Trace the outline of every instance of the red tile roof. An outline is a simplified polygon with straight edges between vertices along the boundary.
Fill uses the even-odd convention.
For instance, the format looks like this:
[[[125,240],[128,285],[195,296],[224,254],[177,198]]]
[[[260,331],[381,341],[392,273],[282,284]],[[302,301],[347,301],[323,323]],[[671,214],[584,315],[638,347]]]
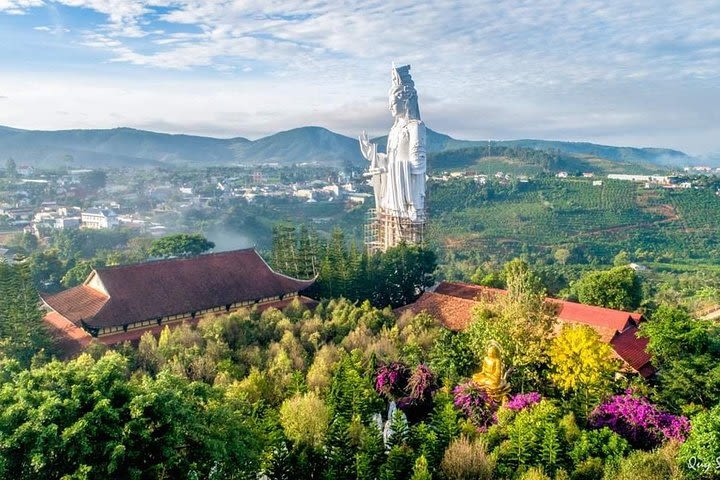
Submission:
[[[632,326],[617,334],[609,343],[618,356],[624,361],[634,370],[638,372],[644,377],[649,377],[656,371],[651,363],[651,356],[646,350],[648,339],[643,337],[637,337],[638,330],[638,326]]]
[[[602,341],[609,343],[619,358],[646,378],[654,373],[654,369],[650,363],[651,358],[646,351],[647,339],[636,337],[639,323],[643,321],[641,314],[627,312],[550,298],[546,300],[558,306],[558,319],[564,323],[578,323],[590,326],[600,334]],[[472,309],[477,303],[478,297],[490,300],[498,295],[507,294],[505,290],[491,288],[468,284],[452,282],[442,282],[431,292],[425,292],[415,303],[396,309],[398,313],[409,310],[415,313],[426,311],[438,319],[448,328],[455,330],[461,330],[467,327],[472,319]]]
[[[475,301],[434,292],[425,292],[421,296],[415,303],[401,307],[395,310],[397,314],[401,314],[405,311],[408,310],[414,313],[426,312],[441,322],[446,327],[452,330],[458,331],[467,327],[470,323],[472,319],[472,310],[477,304]]]
[[[108,296],[86,285],[80,285],[58,293],[53,295],[41,294],[43,301],[51,308],[55,311],[61,312],[62,316],[74,323],[79,324],[81,320],[91,318],[99,312],[108,300]]]
[[[107,297],[88,285],[92,274],[84,285],[53,295],[44,295],[43,299],[48,306],[70,320],[77,323],[82,320],[90,327],[117,326],[172,315],[197,311],[244,301],[252,301],[302,291],[314,282],[294,279],[275,272],[263,260],[253,248],[219,253],[98,269],[94,273],[99,279],[107,292]]]
[[[75,356],[82,352],[93,339],[87,332],[59,314],[55,312],[48,312],[44,318],[45,323],[56,346],[65,358],[70,358]]]

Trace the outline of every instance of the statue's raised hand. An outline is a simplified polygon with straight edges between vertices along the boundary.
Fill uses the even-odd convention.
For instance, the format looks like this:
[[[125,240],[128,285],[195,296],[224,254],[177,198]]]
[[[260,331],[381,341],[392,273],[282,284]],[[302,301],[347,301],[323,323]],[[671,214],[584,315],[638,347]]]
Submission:
[[[374,161],[376,150],[375,145],[370,142],[365,131],[363,131],[359,138],[361,152],[364,158],[372,162]]]

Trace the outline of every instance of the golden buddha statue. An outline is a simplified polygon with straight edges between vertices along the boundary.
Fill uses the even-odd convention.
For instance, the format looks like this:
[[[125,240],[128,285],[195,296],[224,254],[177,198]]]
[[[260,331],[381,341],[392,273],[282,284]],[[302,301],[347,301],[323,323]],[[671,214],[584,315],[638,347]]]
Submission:
[[[472,380],[487,393],[490,398],[498,402],[503,402],[507,397],[510,391],[510,386],[506,379],[508,371],[505,370],[502,361],[501,350],[499,344],[495,341],[491,341],[488,346],[486,355],[483,360],[481,371],[473,375]]]

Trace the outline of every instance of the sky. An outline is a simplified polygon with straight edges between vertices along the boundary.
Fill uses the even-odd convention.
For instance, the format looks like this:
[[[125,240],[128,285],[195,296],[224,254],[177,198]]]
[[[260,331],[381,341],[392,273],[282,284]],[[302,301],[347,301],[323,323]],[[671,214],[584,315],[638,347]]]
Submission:
[[[310,0],[0,0],[0,125],[31,129],[110,128],[122,126],[174,133],[253,138],[305,125],[319,125],[354,137],[363,130],[375,135],[385,133],[392,122],[387,107],[391,63],[411,64],[423,119],[429,127],[457,138],[478,140],[531,138],[580,141],[619,145],[667,147],[698,155],[720,152],[720,0],[683,1],[441,0],[322,1]]]

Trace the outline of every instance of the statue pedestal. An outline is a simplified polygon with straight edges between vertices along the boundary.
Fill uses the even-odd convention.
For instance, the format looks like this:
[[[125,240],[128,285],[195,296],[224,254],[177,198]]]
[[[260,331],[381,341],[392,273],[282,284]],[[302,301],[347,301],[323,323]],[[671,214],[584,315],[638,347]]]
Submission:
[[[369,210],[367,221],[365,228],[365,243],[367,248],[370,253],[381,252],[398,245],[403,242],[407,244],[420,245],[424,244],[425,229],[427,222],[425,212],[419,212],[415,220],[390,213]]]

